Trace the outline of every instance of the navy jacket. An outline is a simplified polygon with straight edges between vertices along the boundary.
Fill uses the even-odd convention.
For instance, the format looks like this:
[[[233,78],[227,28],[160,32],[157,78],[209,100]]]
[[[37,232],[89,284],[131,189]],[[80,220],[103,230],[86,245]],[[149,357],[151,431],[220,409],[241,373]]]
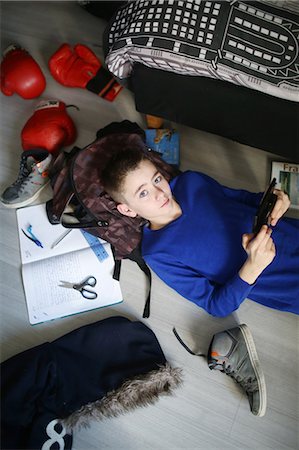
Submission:
[[[37,449],[56,448],[66,449],[71,447],[72,439],[57,419],[67,417],[82,406],[100,399],[110,391],[118,388],[124,381],[156,369],[166,363],[165,357],[153,332],[141,322],[133,322],[123,317],[116,316],[79,328],[52,342],[43,344],[14,356],[1,364],[1,382],[2,398],[1,407],[2,449]]]

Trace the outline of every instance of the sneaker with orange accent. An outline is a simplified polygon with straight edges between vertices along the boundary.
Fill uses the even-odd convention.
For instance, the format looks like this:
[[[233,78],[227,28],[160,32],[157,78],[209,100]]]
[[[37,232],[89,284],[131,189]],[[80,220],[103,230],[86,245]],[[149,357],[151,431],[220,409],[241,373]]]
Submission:
[[[211,370],[219,370],[232,377],[243,388],[247,395],[249,401],[251,412],[255,415],[261,417],[265,415],[267,399],[265,379],[260,364],[253,339],[250,331],[246,324],[215,334],[211,342],[208,354],[208,365]]]
[[[47,151],[43,149],[35,149],[33,150],[24,151],[21,156],[20,167],[17,180],[4,190],[1,196],[1,201],[3,205],[9,208],[16,208],[25,206],[36,200],[43,188],[45,188],[49,182],[48,171],[52,158],[52,155]]]

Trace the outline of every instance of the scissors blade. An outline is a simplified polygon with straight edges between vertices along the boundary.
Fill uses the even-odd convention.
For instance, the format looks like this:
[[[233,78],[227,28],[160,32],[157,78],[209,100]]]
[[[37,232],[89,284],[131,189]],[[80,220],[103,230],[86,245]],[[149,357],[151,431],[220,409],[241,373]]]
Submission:
[[[74,283],[69,282],[60,280],[60,283],[62,284],[58,285],[59,287],[70,288],[74,288]]]

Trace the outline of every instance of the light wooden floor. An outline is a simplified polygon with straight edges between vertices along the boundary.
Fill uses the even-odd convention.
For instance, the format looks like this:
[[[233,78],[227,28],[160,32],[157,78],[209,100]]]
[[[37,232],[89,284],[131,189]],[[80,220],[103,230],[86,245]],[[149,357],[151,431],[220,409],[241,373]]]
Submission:
[[[169,362],[183,368],[185,383],[172,398],[161,398],[157,404],[103,423],[93,423],[91,428],[75,434],[73,450],[123,449],[128,450],[153,449],[201,449],[205,450],[228,449],[282,450],[298,448],[298,318],[294,315],[271,310],[248,300],[243,303],[238,312],[224,319],[212,318],[199,308],[179,296],[154,276],[151,316],[145,323],[155,332]],[[78,128],[77,146],[85,146],[94,139],[96,130],[112,121],[130,119],[144,126],[144,119],[135,109],[132,95],[124,90],[112,104],[87,91],[62,87],[53,80],[47,68],[47,60],[63,42],[88,44],[103,61],[101,38],[104,22],[84,11],[75,2],[20,2],[1,2],[1,50],[11,43],[18,43],[25,47],[39,62],[47,78],[47,88],[42,98],[54,98],[79,107],[81,111],[69,110]],[[145,293],[145,281],[143,275],[133,263],[125,261],[120,279],[125,302],[119,306],[34,326],[29,326],[21,277],[20,260],[15,211],[1,208],[1,360],[5,359],[19,352],[60,336],[82,325],[118,314],[141,320]],[[223,374],[209,371],[204,358],[189,355],[179,344],[171,332],[174,325],[193,350],[206,352],[212,335],[238,323],[247,323],[253,334],[266,379],[268,394],[268,409],[264,418],[256,418],[250,412],[246,397],[234,382]],[[274,155],[179,125],[181,136],[181,168],[201,170],[226,185],[257,191],[264,189],[269,178],[270,162]],[[24,100],[17,96],[6,97],[1,94],[1,191],[16,178],[21,150],[20,131],[32,113],[37,100]],[[49,191],[39,200],[46,200],[51,195]]]

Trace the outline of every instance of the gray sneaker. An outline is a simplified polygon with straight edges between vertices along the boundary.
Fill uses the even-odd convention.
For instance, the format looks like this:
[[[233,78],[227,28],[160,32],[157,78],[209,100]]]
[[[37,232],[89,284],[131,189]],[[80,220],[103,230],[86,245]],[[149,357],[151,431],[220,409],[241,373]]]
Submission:
[[[49,181],[48,173],[48,169],[52,159],[52,155],[45,150],[41,150],[32,150],[24,151],[21,156],[20,167],[17,180],[4,190],[1,196],[1,201],[4,206],[11,208],[16,208],[25,206],[33,202],[39,195],[42,189],[46,187]]]
[[[254,415],[262,417],[265,413],[267,400],[265,379],[260,364],[252,336],[248,326],[244,324],[237,327],[215,334],[210,345],[208,353],[208,364],[210,369],[219,370],[225,373],[235,379],[245,391],[248,397],[251,411]]]

